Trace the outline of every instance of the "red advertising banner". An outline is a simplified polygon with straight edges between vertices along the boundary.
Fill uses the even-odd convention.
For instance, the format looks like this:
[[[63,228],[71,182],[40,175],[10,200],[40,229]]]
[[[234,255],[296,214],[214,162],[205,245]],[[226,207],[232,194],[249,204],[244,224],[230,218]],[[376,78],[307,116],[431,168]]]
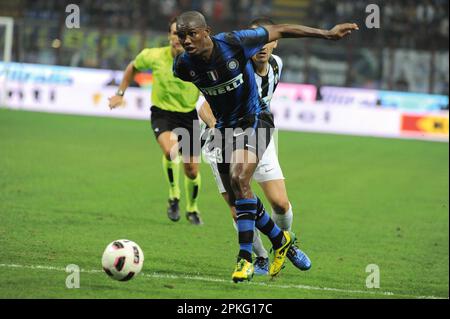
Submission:
[[[448,114],[446,115],[433,114],[427,115],[421,115],[403,114],[401,124],[401,131],[405,133],[422,133],[425,135],[449,135],[449,119]]]

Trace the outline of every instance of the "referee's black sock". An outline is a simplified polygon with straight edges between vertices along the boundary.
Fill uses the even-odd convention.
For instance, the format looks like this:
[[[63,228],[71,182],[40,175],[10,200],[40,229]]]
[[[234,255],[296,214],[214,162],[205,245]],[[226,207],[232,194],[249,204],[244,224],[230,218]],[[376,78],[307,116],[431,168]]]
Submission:
[[[176,199],[174,198],[180,199],[179,175],[180,159],[178,156],[174,161],[168,160],[163,154],[162,159],[162,163],[164,174],[169,185],[169,198],[172,199]]]

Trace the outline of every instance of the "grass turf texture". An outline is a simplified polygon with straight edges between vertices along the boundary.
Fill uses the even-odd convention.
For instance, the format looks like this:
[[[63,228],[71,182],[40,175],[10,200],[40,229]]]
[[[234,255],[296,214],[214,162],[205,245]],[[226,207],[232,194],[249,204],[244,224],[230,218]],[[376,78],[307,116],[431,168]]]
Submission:
[[[314,267],[308,272],[300,272],[288,262],[280,277],[273,281],[266,277],[255,277],[252,283],[233,284],[231,278],[238,249],[237,238],[228,210],[218,193],[208,165],[202,164],[203,185],[200,202],[205,225],[201,227],[190,226],[184,217],[177,224],[166,218],[167,189],[160,166],[161,153],[147,122],[23,112],[2,109],[0,115],[0,298],[407,298],[423,296],[448,297],[449,264],[448,185],[449,144],[416,141],[284,132],[279,133],[279,153],[294,211],[294,230],[301,239],[301,246],[311,257]],[[74,263],[87,270],[101,270],[101,254],[110,241],[126,237],[137,242],[145,253],[144,274],[128,282],[115,282],[99,271],[81,273],[81,289],[66,289],[64,266]],[[373,263],[380,267],[380,289],[366,289],[366,266]],[[51,267],[42,269],[9,267],[12,264]],[[318,289],[322,287],[335,288],[339,290]]]

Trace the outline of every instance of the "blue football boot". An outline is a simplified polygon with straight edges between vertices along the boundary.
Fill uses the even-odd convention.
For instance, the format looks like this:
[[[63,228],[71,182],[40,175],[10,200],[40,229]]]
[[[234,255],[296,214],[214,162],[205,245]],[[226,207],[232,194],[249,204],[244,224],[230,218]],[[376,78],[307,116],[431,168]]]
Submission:
[[[257,257],[254,263],[254,274],[257,275],[267,275],[269,271],[269,258],[259,257]]]
[[[308,256],[294,244],[288,249],[287,256],[294,266],[303,271],[309,270],[311,267],[311,262]]]

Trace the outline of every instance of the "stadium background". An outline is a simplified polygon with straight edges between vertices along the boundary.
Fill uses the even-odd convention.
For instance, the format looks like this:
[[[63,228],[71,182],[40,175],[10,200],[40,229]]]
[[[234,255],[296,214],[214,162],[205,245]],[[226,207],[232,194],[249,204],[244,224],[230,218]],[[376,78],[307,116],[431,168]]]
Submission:
[[[0,242],[4,248],[0,253],[0,266],[5,275],[0,278],[0,297],[50,297],[235,298],[321,298],[448,297],[448,1],[369,1],[381,7],[381,29],[365,28],[367,1],[298,0],[196,1],[154,0],[128,1],[62,1],[0,0],[0,15],[14,18],[12,63],[0,62],[1,101],[0,118]],[[217,194],[208,166],[202,165],[204,180],[201,204],[206,226],[194,229],[184,221],[172,225],[165,216],[165,194],[158,147],[146,121],[77,116],[73,114],[147,119],[152,77],[150,72],[139,74],[127,94],[127,105],[113,114],[107,107],[107,97],[114,93],[123,69],[142,48],[167,44],[167,21],[178,13],[191,9],[203,11],[215,33],[245,27],[251,17],[269,15],[278,23],[297,23],[325,28],[344,21],[358,22],[362,29],[341,43],[312,40],[281,40],[276,53],[285,61],[281,85],[275,96],[273,108],[279,128],[279,152],[296,215],[293,227],[301,236],[303,246],[313,259],[313,270],[302,274],[288,266],[276,284],[258,277],[252,285],[235,287],[228,282],[236,248],[235,234],[226,208]],[[145,276],[126,284],[112,282],[98,272],[100,256],[107,243],[121,237],[127,237],[139,243],[146,254]],[[80,290],[66,289],[64,267],[72,262],[84,268]],[[381,267],[381,289],[366,288],[366,266],[374,263]],[[69,2],[80,6],[80,29],[67,29],[65,8]],[[5,35],[4,28],[0,27],[0,42],[3,50]]]

